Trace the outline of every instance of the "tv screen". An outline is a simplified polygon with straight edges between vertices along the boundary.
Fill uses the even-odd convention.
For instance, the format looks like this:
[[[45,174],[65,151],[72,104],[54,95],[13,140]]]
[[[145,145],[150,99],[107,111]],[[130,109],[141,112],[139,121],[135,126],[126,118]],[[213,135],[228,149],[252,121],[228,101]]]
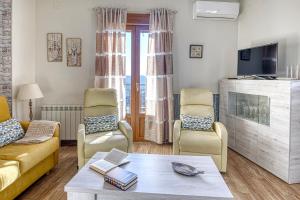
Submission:
[[[278,59],[278,44],[272,44],[270,45],[256,47],[248,49],[239,50],[238,55],[238,76],[256,75],[259,76],[276,76]]]

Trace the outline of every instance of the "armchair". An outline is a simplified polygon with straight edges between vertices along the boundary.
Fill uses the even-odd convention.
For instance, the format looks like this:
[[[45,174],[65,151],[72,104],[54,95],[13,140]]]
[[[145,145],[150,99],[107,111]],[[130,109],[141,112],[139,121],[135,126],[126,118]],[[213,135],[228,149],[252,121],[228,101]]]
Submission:
[[[181,122],[180,120],[176,120],[174,126],[173,137],[173,154],[178,155],[196,155],[211,156],[218,168],[222,172],[226,172],[227,162],[227,145],[228,137],[226,129],[222,123],[218,122],[213,122],[213,131],[197,131],[182,129]],[[199,116],[210,116],[214,117],[213,101],[213,97],[212,93],[208,90],[202,89],[182,89],[181,94],[180,106],[181,104],[180,112],[181,114]]]
[[[100,151],[105,152],[111,151],[111,149],[116,148],[126,152],[132,152],[133,139],[133,135],[131,126],[125,121],[121,121],[117,123],[119,129],[115,131],[101,132],[93,134],[85,135],[85,124],[80,124],[78,129],[77,142],[78,163],[78,167],[81,168],[95,153]],[[84,117],[90,116],[94,116],[116,114],[118,113],[118,107],[116,91],[113,89],[104,89],[92,88],[86,90],[84,100]]]

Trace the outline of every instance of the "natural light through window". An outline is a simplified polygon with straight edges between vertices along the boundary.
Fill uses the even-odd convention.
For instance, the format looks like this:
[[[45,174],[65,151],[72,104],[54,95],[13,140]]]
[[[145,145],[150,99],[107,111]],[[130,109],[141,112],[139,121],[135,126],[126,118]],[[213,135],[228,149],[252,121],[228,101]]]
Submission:
[[[148,44],[149,33],[147,32],[144,32],[140,33],[140,112],[143,113],[145,112],[145,104],[146,86],[146,81],[147,63]]]
[[[132,48],[131,50],[132,35],[131,37],[132,33],[130,32],[126,32],[126,73],[125,84],[126,102],[126,113],[128,114],[130,113],[131,99],[131,62]]]
[[[140,35],[140,112],[143,113],[145,112],[145,104],[146,86],[146,82],[147,62],[148,42],[149,33],[147,32],[141,32]],[[131,63],[132,55],[132,46],[131,48],[132,40],[132,33],[127,31],[126,36],[126,77],[125,81],[126,99],[126,113],[129,114],[131,110],[131,80],[132,76],[131,69],[132,61]]]

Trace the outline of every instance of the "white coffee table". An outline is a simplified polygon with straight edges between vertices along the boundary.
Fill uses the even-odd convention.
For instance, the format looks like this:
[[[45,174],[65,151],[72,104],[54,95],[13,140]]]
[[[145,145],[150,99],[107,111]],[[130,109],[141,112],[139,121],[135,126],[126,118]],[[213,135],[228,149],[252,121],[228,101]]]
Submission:
[[[228,199],[234,199],[231,193],[214,163],[211,157],[203,156],[184,156],[162,155],[140,154],[129,154],[128,159],[132,162],[122,167],[137,174],[138,176],[138,183],[126,191],[122,191],[111,185],[103,181],[103,176],[88,168],[88,164],[81,169],[70,181],[65,187],[65,192],[67,192],[68,200],[191,200],[214,199],[219,199],[223,200]],[[171,162],[175,161],[191,165],[205,171],[205,174],[194,177],[186,177],[173,172]],[[96,153],[89,162],[91,163],[104,157],[107,153]]]

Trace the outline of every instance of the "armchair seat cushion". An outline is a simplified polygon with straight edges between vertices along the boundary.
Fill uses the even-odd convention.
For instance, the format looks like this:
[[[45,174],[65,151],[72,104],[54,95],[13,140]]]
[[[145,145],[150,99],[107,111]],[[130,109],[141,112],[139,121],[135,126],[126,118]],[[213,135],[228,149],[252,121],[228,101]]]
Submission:
[[[111,131],[98,133],[87,135],[86,135],[84,143],[85,154],[85,158],[89,158],[93,156],[96,152],[102,151],[103,152],[107,152],[111,151],[112,148],[116,148],[123,151],[127,152],[128,148],[128,142],[126,136],[119,130],[115,130],[117,131]]]
[[[19,167],[19,163],[18,161],[14,161],[0,160],[0,191],[4,190],[7,187],[15,181],[20,176]]]
[[[199,153],[204,154],[209,154],[220,155],[221,153],[221,140],[220,138],[215,132],[211,131],[199,131],[185,130],[181,130],[181,134],[179,142],[179,145],[180,151],[187,152]]]
[[[23,174],[32,168],[40,162],[56,151],[59,147],[59,139],[56,137],[54,137],[49,140],[45,142],[37,144],[11,144],[4,147],[0,148],[0,159],[3,160],[14,160],[19,162],[20,166],[20,173]]]

